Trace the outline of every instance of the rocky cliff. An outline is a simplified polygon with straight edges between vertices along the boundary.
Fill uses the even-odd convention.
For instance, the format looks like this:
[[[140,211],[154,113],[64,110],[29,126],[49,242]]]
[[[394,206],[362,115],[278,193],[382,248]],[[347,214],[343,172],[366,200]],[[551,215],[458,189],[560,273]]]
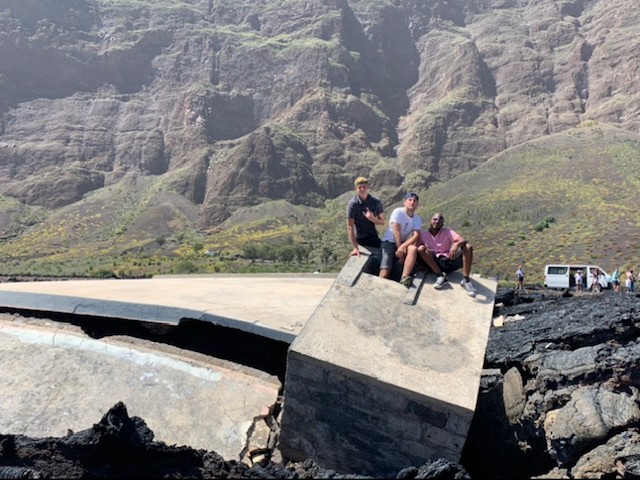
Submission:
[[[156,186],[145,201],[159,194],[180,197],[188,201],[167,213],[165,221],[210,226],[218,224],[239,207],[276,199],[314,207],[351,189],[354,176],[368,174],[383,197],[395,201],[403,187],[424,188],[474,168],[505,149],[594,119],[640,134],[638,83],[640,14],[634,0],[434,0],[197,0],[125,1],[103,0],[0,0],[0,194],[28,205],[53,209],[75,204],[125,182],[128,186],[150,179]]]

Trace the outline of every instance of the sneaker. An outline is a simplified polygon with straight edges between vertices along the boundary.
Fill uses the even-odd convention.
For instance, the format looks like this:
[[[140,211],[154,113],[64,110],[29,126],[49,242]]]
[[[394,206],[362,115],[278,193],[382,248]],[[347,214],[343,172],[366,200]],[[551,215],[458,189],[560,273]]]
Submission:
[[[475,289],[473,285],[470,280],[468,281],[463,278],[461,281],[461,284],[465,289],[468,295],[472,297],[475,297],[476,293]]]
[[[434,286],[435,289],[441,289],[443,286],[448,280],[445,273],[442,273],[442,274],[438,276],[433,286]]]
[[[411,276],[405,276],[401,278],[400,283],[401,284],[407,288],[410,288],[413,282],[413,280]]]

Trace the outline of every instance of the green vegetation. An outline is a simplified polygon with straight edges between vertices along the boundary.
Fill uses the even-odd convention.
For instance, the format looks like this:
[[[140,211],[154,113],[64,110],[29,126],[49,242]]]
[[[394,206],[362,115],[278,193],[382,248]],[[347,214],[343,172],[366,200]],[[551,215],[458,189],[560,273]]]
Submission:
[[[83,201],[54,212],[23,205],[12,199],[0,198],[0,214],[12,220],[0,239],[0,274],[111,277],[142,277],[168,273],[265,272],[336,272],[343,266],[351,249],[345,231],[345,206],[351,192],[312,208],[279,200],[239,209],[226,222],[210,230],[199,230],[193,227],[198,207],[173,200],[179,197],[170,190],[171,179],[160,177],[126,180],[88,196]],[[584,126],[514,148],[497,156],[472,171],[421,192],[419,213],[425,222],[433,211],[444,212],[448,225],[470,240],[475,249],[474,273],[499,278],[502,282],[511,283],[518,263],[525,266],[528,282],[542,283],[545,263],[595,262],[608,271],[629,266],[638,268],[640,257],[635,248],[640,240],[640,212],[636,207],[640,199],[640,144],[629,134],[599,125]],[[295,132],[274,125],[272,129],[274,140],[288,144],[299,140]],[[429,173],[420,171],[405,177],[417,190]],[[399,205],[383,198],[388,218],[393,208]]]
[[[608,271],[623,265],[637,266],[640,259],[633,246],[640,236],[640,214],[635,207],[638,200],[637,177],[628,163],[638,166],[640,147],[619,131],[605,126],[590,125],[534,141],[496,156],[485,164],[444,184],[434,186],[421,197],[421,205],[429,205],[430,209],[446,212],[447,223],[469,239],[475,247],[475,272],[512,281],[517,264],[525,264],[529,281],[542,282],[544,265],[548,263],[594,262]]]

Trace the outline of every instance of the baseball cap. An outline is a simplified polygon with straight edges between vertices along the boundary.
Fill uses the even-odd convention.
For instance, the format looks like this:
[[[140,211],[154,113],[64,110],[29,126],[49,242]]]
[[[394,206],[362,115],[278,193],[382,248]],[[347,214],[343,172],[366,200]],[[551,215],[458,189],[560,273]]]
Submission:
[[[404,197],[406,199],[413,198],[411,197],[415,198],[416,201],[419,201],[419,197],[416,193],[412,192],[408,192]]]

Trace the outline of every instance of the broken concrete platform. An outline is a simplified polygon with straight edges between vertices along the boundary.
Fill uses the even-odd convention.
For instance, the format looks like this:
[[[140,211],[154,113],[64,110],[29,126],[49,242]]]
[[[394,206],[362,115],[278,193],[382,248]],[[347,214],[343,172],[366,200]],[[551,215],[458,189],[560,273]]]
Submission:
[[[289,348],[279,449],[291,459],[313,459],[326,468],[384,476],[410,465],[420,465],[429,459],[442,458],[458,461],[474,411],[497,284],[487,279],[474,279],[479,294],[472,300],[459,284],[459,273],[450,274],[451,281],[441,292],[431,288],[433,278],[418,276],[411,288],[361,272],[369,257],[351,257],[338,276],[178,276],[139,280],[111,280],[8,283],[0,284],[0,305],[8,309],[44,311],[98,317],[119,318],[176,325],[185,318],[202,320],[294,344]],[[161,441],[217,451],[227,458],[238,458],[240,445],[246,446],[248,424],[277,400],[278,381],[248,373],[244,376],[206,365],[208,360],[193,361],[182,352],[175,355],[121,343],[122,339],[97,340],[64,331],[26,331],[12,323],[0,330],[0,350],[4,368],[0,381],[10,389],[3,399],[0,431],[34,436],[63,435],[67,428],[85,430],[118,401],[124,401],[132,415],[142,416]],[[241,407],[240,418],[230,414]]]
[[[159,276],[148,279],[124,279],[43,281],[8,283],[0,283],[0,306],[11,309],[53,312],[98,317],[118,318],[171,325],[178,325],[182,319],[195,319],[284,342],[291,343],[328,291],[336,278],[335,274],[217,274],[213,275],[173,275]]]
[[[461,276],[457,271],[449,275],[450,282],[441,290],[433,290],[434,275],[420,275],[409,290],[398,283],[361,272],[368,258],[364,256],[351,258],[340,273],[334,285],[290,347],[288,354],[280,444],[283,455],[297,460],[312,458],[323,466],[340,472],[357,471],[363,474],[385,476],[409,466],[422,465],[425,461],[440,458],[458,462],[475,409],[497,284],[489,279],[473,278],[478,295],[471,299],[460,284]]]
[[[65,435],[68,428],[77,431],[91,427],[110,408],[122,400],[131,414],[143,417],[160,441],[216,451],[228,460],[239,460],[247,447],[251,425],[260,426],[260,420],[278,400],[281,386],[278,379],[257,370],[168,346],[113,336],[95,341],[78,328],[67,324],[5,315],[0,323],[0,360],[3,365],[0,382],[4,387],[0,423],[0,433],[40,437]],[[123,279],[14,282],[0,283],[0,306],[4,311],[35,312],[84,316],[87,322],[101,322],[102,318],[130,320],[176,327],[183,319],[193,319],[290,343],[319,304],[335,280],[335,274],[229,275],[163,275],[150,279]]]
[[[119,401],[125,403],[130,416],[141,416],[155,435],[155,439],[170,445],[184,445],[217,452],[228,460],[242,460],[253,424],[269,415],[278,396],[280,384],[277,378],[254,370],[174,348],[157,349],[153,344],[132,343],[121,338],[95,340],[88,337],[75,327],[53,322],[33,324],[5,315],[0,321],[0,383],[2,387],[2,407],[0,411],[0,433],[37,437],[63,437],[70,429],[77,432],[89,428]]]

